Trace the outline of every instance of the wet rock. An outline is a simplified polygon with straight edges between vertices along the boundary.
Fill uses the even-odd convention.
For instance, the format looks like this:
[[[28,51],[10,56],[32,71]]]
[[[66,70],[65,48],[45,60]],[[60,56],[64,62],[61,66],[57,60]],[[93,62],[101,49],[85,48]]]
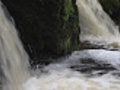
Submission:
[[[72,69],[76,71],[82,72],[83,73],[89,76],[95,76],[98,75],[96,76],[101,75],[108,73],[108,72],[116,70],[113,66],[104,62],[98,62],[95,60],[91,58],[85,58],[81,59],[79,64],[78,65],[74,65],[70,67]]]
[[[77,49],[79,45],[79,33],[80,31],[78,21],[78,14],[77,9],[75,4],[76,0],[2,0],[2,1],[5,5],[10,13],[14,19],[19,32],[21,38],[24,44],[26,49],[33,60],[40,60],[40,58],[44,58],[45,57],[47,58],[52,57],[56,57],[68,54]]]
[[[99,0],[99,1],[102,5],[104,10],[108,13],[115,22],[119,25],[120,19],[120,0]]]

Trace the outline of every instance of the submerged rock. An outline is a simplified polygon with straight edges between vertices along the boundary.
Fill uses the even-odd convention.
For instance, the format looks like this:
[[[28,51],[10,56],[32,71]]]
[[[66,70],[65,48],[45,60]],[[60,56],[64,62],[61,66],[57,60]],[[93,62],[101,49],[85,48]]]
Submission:
[[[2,1],[5,5],[12,16],[15,20],[16,26],[18,28],[20,35],[21,38],[24,44],[26,49],[30,55],[30,56],[32,59],[46,57],[53,56],[51,57],[65,55],[73,51],[78,48],[79,44],[79,36],[80,28],[79,30],[78,16],[77,9],[75,4],[76,0],[2,0]]]
[[[91,58],[83,58],[85,59],[81,59],[81,61],[79,65],[74,65],[70,67],[72,69],[76,71],[80,71],[81,72],[89,75],[90,76],[102,75],[108,73],[108,72],[116,70],[112,65],[104,63],[105,62],[98,62],[95,60]]]

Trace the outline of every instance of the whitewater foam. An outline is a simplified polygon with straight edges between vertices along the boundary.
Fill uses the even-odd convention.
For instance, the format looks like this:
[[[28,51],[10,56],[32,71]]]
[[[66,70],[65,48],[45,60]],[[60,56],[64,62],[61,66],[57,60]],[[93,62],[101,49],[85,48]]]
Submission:
[[[60,63],[51,64],[42,69],[46,72],[41,72],[38,77],[33,77],[27,81],[24,85],[24,90],[120,90],[120,78],[119,76],[115,76],[112,74],[116,71],[117,73],[120,72],[119,70],[120,60],[120,53],[119,51],[115,51],[97,50],[86,50],[82,51],[76,51],[71,55],[63,61]],[[79,71],[76,71],[70,68],[70,67],[74,65],[76,66],[84,63],[80,63],[80,62],[84,57],[84,59],[88,58],[88,57],[98,62],[99,63],[101,63],[102,60],[102,64],[104,63],[108,63],[112,65],[112,66],[116,68],[116,70],[111,71],[99,76],[98,75],[94,76],[89,76],[84,73],[84,74]],[[98,70],[97,72],[95,71],[93,71],[93,73],[97,73],[102,70]],[[92,67],[92,64],[91,65]]]
[[[77,4],[79,12],[79,19],[81,31],[80,35],[80,39],[82,42],[86,41],[93,42],[93,44],[96,42],[108,44],[109,43],[113,43],[115,42],[120,43],[120,39],[119,38],[120,36],[118,26],[116,26],[112,19],[107,15],[102,8],[102,7],[98,1],[99,0],[77,0],[76,4]]]

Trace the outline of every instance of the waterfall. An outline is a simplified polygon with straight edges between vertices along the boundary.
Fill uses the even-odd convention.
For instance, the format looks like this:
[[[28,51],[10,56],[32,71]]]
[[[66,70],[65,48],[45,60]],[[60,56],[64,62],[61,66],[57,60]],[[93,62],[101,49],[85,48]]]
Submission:
[[[24,89],[27,90],[120,90],[120,76],[119,78],[120,72],[120,52],[118,51],[111,51],[96,49],[94,50],[86,50],[76,51],[74,52],[69,56],[65,58],[61,58],[59,63],[53,63],[43,68],[40,73],[40,76],[31,78],[25,83],[24,84]],[[110,18],[103,10],[101,6],[97,0],[77,0],[77,4],[79,12],[80,25],[81,29],[80,40],[83,42],[87,41],[93,43],[99,44],[103,43],[105,44],[114,43],[118,43],[118,45],[120,41],[120,37],[118,28]]]
[[[83,42],[87,41],[93,43],[106,43],[104,44],[111,43],[120,42],[120,36],[118,28],[112,20],[104,11],[98,1],[99,0],[77,0],[76,4],[77,4],[79,12],[79,19],[81,31],[80,37],[80,41]]]
[[[73,52],[70,56],[64,57],[59,59],[60,62],[52,63],[47,66],[46,66],[41,69],[35,71],[34,74],[36,76],[31,76],[29,68],[30,66],[29,62],[29,58],[23,47],[18,35],[17,31],[14,25],[14,22],[5,10],[2,3],[0,1],[0,78],[0,83],[2,80],[2,90],[120,90],[120,57],[120,52],[118,51],[94,50],[85,50],[77,51]],[[119,44],[119,33],[118,28],[110,18],[103,10],[101,6],[98,2],[97,0],[77,0],[77,4],[79,12],[81,32],[80,36],[80,40],[84,42],[84,41],[95,42],[105,43],[112,42],[118,42]]]
[[[3,11],[3,5],[0,1],[0,63],[1,73],[2,73],[4,74],[0,77],[2,77],[0,81],[0,83],[2,79],[3,88],[2,86],[3,90],[22,90],[22,85],[29,77],[30,76],[28,68],[29,66],[29,61],[28,61],[29,59],[22,45],[17,33],[16,29],[14,25],[14,21],[13,23],[12,20],[10,16],[5,11],[4,9]]]

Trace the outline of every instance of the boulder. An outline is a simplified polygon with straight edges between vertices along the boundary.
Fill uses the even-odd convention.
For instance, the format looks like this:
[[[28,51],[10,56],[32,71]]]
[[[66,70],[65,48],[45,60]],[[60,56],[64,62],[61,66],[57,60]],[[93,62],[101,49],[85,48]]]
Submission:
[[[33,59],[34,60],[46,57],[47,58],[52,57],[52,58],[61,56],[66,55],[77,49],[79,45],[79,33],[80,33],[78,14],[77,8],[75,4],[77,2],[74,0],[2,0],[3,3],[7,8],[10,14],[14,19],[16,24],[16,27],[18,30],[20,37],[23,42],[25,48],[32,60]]]
[[[103,8],[110,16],[115,22],[116,24],[120,25],[120,0],[99,0],[99,1],[103,7]]]

